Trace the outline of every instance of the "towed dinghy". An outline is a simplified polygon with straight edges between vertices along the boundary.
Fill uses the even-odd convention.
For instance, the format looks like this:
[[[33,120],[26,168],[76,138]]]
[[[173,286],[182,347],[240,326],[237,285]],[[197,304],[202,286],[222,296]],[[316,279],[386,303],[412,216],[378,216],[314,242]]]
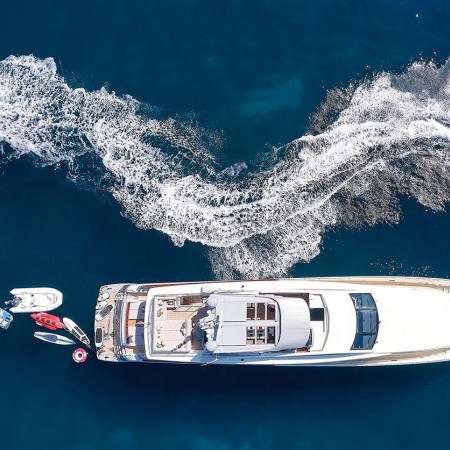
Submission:
[[[13,316],[7,311],[1,308],[0,309],[0,328],[4,329],[4,330],[8,329],[10,325],[13,320]]]
[[[66,327],[67,330],[73,335],[81,342],[89,348],[91,348],[90,343],[90,341],[85,332],[74,322],[71,319],[67,318],[62,318],[63,322]]]
[[[12,313],[29,313],[50,311],[60,306],[63,300],[63,296],[61,292],[55,289],[43,287],[44,288],[17,288],[10,291],[14,298],[6,302],[5,303],[9,306]]]
[[[74,345],[75,341],[64,336],[59,335],[54,333],[40,332],[35,332],[34,335],[35,338],[42,340],[46,342],[61,345]]]

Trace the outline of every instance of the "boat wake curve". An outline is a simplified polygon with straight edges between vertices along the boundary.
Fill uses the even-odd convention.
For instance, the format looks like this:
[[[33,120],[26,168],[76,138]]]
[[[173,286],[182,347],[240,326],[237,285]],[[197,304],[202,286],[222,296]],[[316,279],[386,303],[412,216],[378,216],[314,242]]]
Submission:
[[[209,246],[214,271],[218,277],[258,277],[283,274],[297,261],[308,261],[318,254],[323,233],[332,227],[373,225],[381,221],[396,222],[400,217],[399,194],[412,197],[433,210],[443,210],[450,197],[449,143],[450,133],[450,61],[439,67],[433,63],[420,62],[412,64],[401,74],[380,73],[356,86],[330,94],[311,121],[311,132],[285,145],[281,156],[272,167],[239,179],[222,175],[227,171],[215,161],[213,150],[219,143],[217,136],[201,129],[195,124],[172,119],[160,120],[149,117],[143,105],[129,96],[121,97],[104,89],[90,92],[81,88],[72,89],[57,72],[53,59],[39,59],[33,56],[11,56],[0,62],[0,142],[6,142],[12,150],[2,149],[3,162],[26,154],[32,156],[38,165],[64,165],[74,181],[89,179],[96,187],[108,190],[121,205],[125,215],[139,227],[145,229],[155,228],[169,235],[178,246],[188,239]]]

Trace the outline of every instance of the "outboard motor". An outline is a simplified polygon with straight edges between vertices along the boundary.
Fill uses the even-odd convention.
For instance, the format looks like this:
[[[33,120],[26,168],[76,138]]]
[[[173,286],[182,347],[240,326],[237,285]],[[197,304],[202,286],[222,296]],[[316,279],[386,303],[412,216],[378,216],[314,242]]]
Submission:
[[[11,308],[12,307],[18,306],[21,301],[21,299],[20,298],[15,296],[13,299],[6,301],[5,300],[5,305],[9,306],[8,307],[7,309]]]

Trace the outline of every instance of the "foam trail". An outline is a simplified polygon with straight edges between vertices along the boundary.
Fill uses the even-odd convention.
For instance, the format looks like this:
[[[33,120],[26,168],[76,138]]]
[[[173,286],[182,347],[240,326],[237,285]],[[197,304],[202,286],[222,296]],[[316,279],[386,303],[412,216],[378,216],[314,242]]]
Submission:
[[[333,91],[316,114],[310,128],[316,133],[301,137],[285,146],[282,159],[278,159],[271,169],[254,174],[239,182],[232,176],[242,164],[228,170],[219,167],[209,149],[218,143],[215,138],[192,124],[172,120],[156,120],[141,114],[141,105],[131,97],[120,97],[104,89],[92,92],[71,88],[57,72],[53,59],[40,60],[32,56],[8,57],[0,63],[0,142],[7,142],[13,149],[12,153],[3,152],[4,160],[26,154],[34,156],[37,164],[66,164],[73,179],[96,175],[95,183],[107,189],[122,206],[125,215],[141,228],[155,228],[168,234],[178,246],[187,239],[209,245],[214,271],[218,277],[257,277],[283,274],[297,261],[308,261],[319,253],[322,236],[326,230],[337,225],[360,226],[385,221],[396,222],[400,214],[398,195],[404,194],[435,210],[443,209],[449,198],[450,83],[448,62],[441,67],[423,62],[412,64],[401,76],[384,73],[342,92]]]

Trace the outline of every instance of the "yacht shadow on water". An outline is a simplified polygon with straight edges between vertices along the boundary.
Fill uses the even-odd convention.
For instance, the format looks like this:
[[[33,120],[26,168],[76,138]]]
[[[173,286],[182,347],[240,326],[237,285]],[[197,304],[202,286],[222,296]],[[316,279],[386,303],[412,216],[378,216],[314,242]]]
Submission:
[[[219,386],[222,393],[236,393],[240,391],[251,392],[260,392],[270,388],[271,391],[286,392],[303,391],[306,385],[311,392],[330,388],[335,389],[351,387],[360,390],[368,389],[403,390],[413,389],[418,386],[428,385],[436,383],[443,378],[450,377],[450,363],[397,366],[371,367],[347,367],[343,368],[323,367],[282,367],[216,366],[180,365],[160,363],[153,364],[115,364],[114,370],[117,370],[118,378],[129,386],[134,386],[140,389],[176,392],[182,393],[186,391],[216,392]]]

